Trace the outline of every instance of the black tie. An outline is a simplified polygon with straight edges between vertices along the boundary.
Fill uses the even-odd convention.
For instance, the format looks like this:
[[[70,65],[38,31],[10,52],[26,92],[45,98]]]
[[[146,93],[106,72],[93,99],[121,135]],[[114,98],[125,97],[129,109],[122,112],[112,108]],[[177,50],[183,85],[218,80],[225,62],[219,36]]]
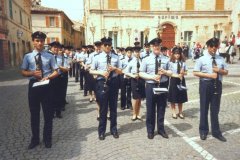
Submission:
[[[42,74],[42,79],[43,77],[43,71],[42,64],[41,53],[36,54],[38,55],[38,58],[36,64],[36,68],[37,66],[36,70],[41,70]]]
[[[155,59],[155,74],[159,73],[158,72],[159,63],[158,60],[158,54]]]
[[[217,66],[217,64],[214,56],[211,58],[213,59],[212,62],[213,67],[216,66]]]
[[[139,57],[137,60],[137,73],[139,73],[140,64],[139,61]]]
[[[107,65],[111,65],[111,56],[109,55],[107,55]]]
[[[62,66],[64,66],[64,55],[62,55]]]
[[[181,66],[180,68],[180,62],[178,60],[177,65],[177,73],[180,74],[180,70]]]
[[[57,64],[57,55],[53,56],[55,57],[55,60]]]
[[[131,58],[129,58],[128,61],[129,62],[133,59]]]

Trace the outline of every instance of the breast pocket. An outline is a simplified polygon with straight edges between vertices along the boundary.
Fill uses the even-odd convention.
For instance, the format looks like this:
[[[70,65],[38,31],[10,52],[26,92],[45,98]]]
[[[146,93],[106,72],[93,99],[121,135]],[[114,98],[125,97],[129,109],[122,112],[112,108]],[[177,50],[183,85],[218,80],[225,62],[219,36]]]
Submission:
[[[111,61],[111,65],[115,67],[118,67],[118,60],[116,59],[112,59]]]
[[[204,72],[210,73],[209,72],[210,66],[207,64],[202,64],[201,71]]]

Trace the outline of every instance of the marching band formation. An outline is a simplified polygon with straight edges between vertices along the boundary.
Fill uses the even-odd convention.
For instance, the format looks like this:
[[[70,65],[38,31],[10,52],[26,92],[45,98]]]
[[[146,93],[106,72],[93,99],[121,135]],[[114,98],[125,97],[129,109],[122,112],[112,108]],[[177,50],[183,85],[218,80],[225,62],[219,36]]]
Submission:
[[[119,138],[117,123],[117,103],[120,98],[120,110],[128,109],[132,110],[131,121],[142,120],[141,113],[141,102],[146,99],[146,121],[147,135],[148,139],[154,139],[155,123],[157,123],[157,132],[164,138],[169,138],[165,130],[164,123],[165,111],[168,103],[170,103],[173,119],[179,118],[184,119],[183,108],[183,103],[188,102],[187,90],[185,78],[188,70],[185,61],[182,48],[178,47],[172,48],[171,52],[172,54],[168,57],[166,53],[168,49],[161,45],[162,40],[158,38],[154,38],[150,42],[145,44],[143,49],[139,46],[140,42],[135,42],[133,47],[121,48],[117,47],[115,51],[112,47],[112,39],[105,37],[91,45],[79,47],[73,53],[73,48],[69,46],[64,46],[56,41],[49,44],[50,48],[48,51],[44,49],[45,34],[39,31],[32,34],[32,39],[34,47],[33,51],[25,55],[21,67],[23,76],[29,77],[28,99],[31,116],[31,121],[32,137],[28,149],[32,149],[39,145],[40,139],[39,135],[40,119],[40,106],[42,106],[44,117],[44,126],[43,141],[46,148],[51,148],[52,144],[52,134],[53,118],[63,118],[61,112],[65,110],[67,89],[68,81],[68,77],[75,77],[75,82],[79,83],[80,89],[84,91],[84,96],[89,96],[89,103],[96,101],[97,119],[99,121],[98,130],[98,136],[100,141],[105,139],[106,128],[108,119],[110,123],[110,132],[114,138]],[[205,42],[209,51],[197,60],[194,69],[193,74],[199,78],[200,108],[200,119],[199,132],[201,140],[206,140],[209,131],[208,122],[208,111],[210,107],[212,135],[222,141],[227,141],[222,135],[219,127],[218,116],[220,108],[220,102],[222,90],[222,76],[228,74],[227,67],[223,58],[215,54],[220,44],[219,39],[212,38]],[[121,97],[118,98],[119,89]]]

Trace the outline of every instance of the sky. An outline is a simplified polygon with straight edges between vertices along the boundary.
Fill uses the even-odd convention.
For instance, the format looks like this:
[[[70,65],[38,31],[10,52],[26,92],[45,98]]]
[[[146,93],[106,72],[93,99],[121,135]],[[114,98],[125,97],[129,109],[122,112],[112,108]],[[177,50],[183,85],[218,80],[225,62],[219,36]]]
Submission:
[[[84,11],[83,0],[41,0],[41,5],[46,7],[55,8],[64,11],[67,16],[71,19],[76,21],[80,21],[82,20]]]

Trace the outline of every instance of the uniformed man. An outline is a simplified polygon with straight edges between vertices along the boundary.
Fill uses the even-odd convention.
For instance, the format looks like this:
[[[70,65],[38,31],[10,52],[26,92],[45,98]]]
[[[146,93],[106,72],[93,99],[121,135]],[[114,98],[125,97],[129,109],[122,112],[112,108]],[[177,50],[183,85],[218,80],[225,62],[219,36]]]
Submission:
[[[168,52],[168,48],[164,46],[162,47],[161,48],[161,54],[168,57],[167,50]]]
[[[153,47],[153,53],[149,56],[143,59],[142,64],[140,67],[140,77],[141,77],[146,80],[146,102],[147,108],[146,123],[148,136],[149,140],[154,138],[155,122],[156,117],[155,119],[156,105],[157,107],[157,128],[158,132],[162,137],[167,138],[168,138],[168,136],[165,131],[164,126],[164,122],[165,110],[166,106],[167,94],[166,93],[158,94],[154,94],[153,89],[154,88],[158,87],[158,86],[166,88],[168,87],[168,76],[170,76],[172,72],[168,70],[168,64],[169,60],[167,57],[160,55],[160,45],[162,41],[162,40],[158,38],[154,38],[150,43]],[[158,68],[160,62],[161,66],[161,69]]]
[[[223,75],[227,75],[228,73],[224,59],[218,55],[216,55],[216,52],[219,46],[219,39],[215,38],[210,38],[206,43],[208,51],[206,54],[198,59],[195,65],[193,73],[196,76],[200,78],[199,90],[200,94],[200,120],[199,131],[201,140],[206,140],[208,132],[209,132],[208,119],[208,115],[209,105],[210,103],[211,121],[212,135],[221,141],[225,142],[226,138],[222,136],[222,134],[219,127],[219,123],[218,116],[220,108],[220,103],[222,91],[222,79]]]
[[[54,54],[55,60],[57,65],[59,69],[59,76],[53,80],[53,84],[54,96],[53,101],[54,99],[55,113],[57,118],[62,118],[61,110],[65,110],[65,102],[66,96],[65,98],[66,92],[67,83],[66,80],[66,76],[68,77],[67,73],[68,73],[70,67],[67,61],[67,59],[63,52],[60,50],[61,46],[61,45],[59,42],[55,41],[51,43],[50,42],[51,50]]]
[[[113,39],[105,37],[101,39],[103,52],[99,54],[99,55],[95,57],[93,63],[91,67],[90,73],[98,76],[96,80],[96,96],[98,103],[99,101],[100,109],[100,117],[98,131],[100,141],[105,139],[105,135],[107,122],[107,116],[108,108],[110,108],[110,131],[114,138],[119,138],[118,132],[117,129],[117,111],[118,89],[118,85],[119,81],[117,77],[119,75],[117,74],[122,74],[120,61],[118,55],[111,53],[112,40]]]
[[[80,69],[80,65],[77,61],[77,56],[78,58],[81,53],[79,52],[81,52],[81,48],[77,48],[75,54],[74,55],[73,64],[74,62],[74,66],[75,70],[74,68],[75,78],[75,82],[78,82],[79,80]]]
[[[39,145],[40,137],[39,138],[40,108],[41,104],[44,116],[44,123],[43,140],[46,148],[51,148],[52,144],[52,126],[53,112],[54,110],[52,100],[52,95],[51,80],[58,76],[57,68],[58,68],[55,62],[54,56],[44,49],[44,44],[46,36],[43,32],[37,31],[32,34],[32,39],[34,47],[33,51],[25,55],[23,61],[21,68],[22,75],[29,78],[29,82],[28,95],[29,105],[31,116],[31,123],[32,135],[31,142],[28,147],[28,149],[32,149]],[[41,85],[35,82],[40,82],[44,83]],[[50,79],[50,83],[48,83],[49,81]],[[32,86],[35,85],[35,87]]]
[[[150,55],[150,44],[149,43],[145,43],[144,46],[144,51],[140,53],[140,58],[142,59]]]
[[[120,74],[120,79],[121,87],[120,85],[121,93],[121,107],[120,105],[121,110],[125,110],[126,108],[128,109],[132,109],[131,94],[131,80],[129,76],[125,76],[123,73],[121,76]],[[120,59],[122,65],[123,71],[124,72],[130,62],[131,62],[132,58],[132,54],[133,50],[132,47],[127,47],[126,50],[126,55],[124,55],[122,59]]]

